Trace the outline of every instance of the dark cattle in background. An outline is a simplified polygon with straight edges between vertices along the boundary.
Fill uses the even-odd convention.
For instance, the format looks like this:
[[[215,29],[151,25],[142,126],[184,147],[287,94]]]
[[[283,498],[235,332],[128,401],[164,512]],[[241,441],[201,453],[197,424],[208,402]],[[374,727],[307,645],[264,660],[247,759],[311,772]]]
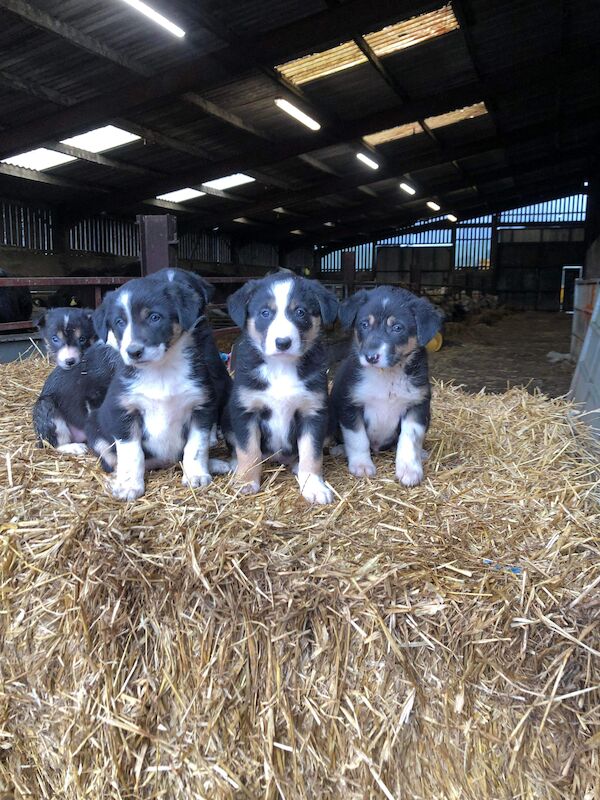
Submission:
[[[31,317],[33,305],[30,290],[24,287],[0,287],[0,323],[16,322],[20,321],[29,320]],[[14,277],[10,274],[0,268],[0,277],[5,278]]]
[[[45,300],[48,308],[73,306],[89,308],[95,306],[94,295],[94,286],[74,286],[66,285],[60,287]],[[140,277],[140,263],[135,261],[110,269],[110,275],[116,277]],[[79,278],[98,277],[98,270],[79,269],[70,273],[68,277]],[[113,287],[102,287],[102,296],[108,291]]]

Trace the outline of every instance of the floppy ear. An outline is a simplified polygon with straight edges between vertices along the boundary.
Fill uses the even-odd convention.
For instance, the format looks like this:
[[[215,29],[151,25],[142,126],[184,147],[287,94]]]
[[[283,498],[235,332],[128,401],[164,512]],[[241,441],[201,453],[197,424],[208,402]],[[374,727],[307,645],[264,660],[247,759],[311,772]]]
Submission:
[[[46,312],[39,317],[37,322],[37,326],[41,333],[42,333],[43,335],[46,324]]]
[[[324,287],[316,281],[311,281],[319,304],[323,324],[327,326],[333,325],[337,317],[339,303],[337,297],[329,290]]]
[[[92,320],[94,329],[99,339],[106,343],[110,329],[108,319],[109,313],[111,312],[114,300],[115,291],[111,291],[106,294],[101,304],[92,314]]]
[[[227,298],[227,307],[229,315],[236,325],[242,329],[245,327],[247,312],[247,306],[256,288],[256,281],[249,281]]]
[[[346,328],[350,328],[354,325],[359,308],[365,303],[368,298],[368,293],[366,289],[362,289],[340,304],[339,310],[339,318],[342,324]]]
[[[175,284],[169,284],[166,290],[167,295],[173,299],[177,312],[179,323],[184,330],[191,330],[202,314],[204,302],[199,305],[200,298],[194,292],[190,292],[188,287]]]
[[[410,303],[410,307],[413,313],[416,324],[418,345],[425,346],[434,337],[437,332],[441,330],[443,319],[442,313],[431,303],[426,298],[418,298]]]

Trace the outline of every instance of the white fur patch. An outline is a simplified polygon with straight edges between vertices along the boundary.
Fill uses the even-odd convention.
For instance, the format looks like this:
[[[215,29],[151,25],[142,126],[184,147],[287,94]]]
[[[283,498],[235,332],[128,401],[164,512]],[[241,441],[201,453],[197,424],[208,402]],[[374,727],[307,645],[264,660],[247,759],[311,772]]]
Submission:
[[[344,441],[344,447],[348,460],[349,471],[357,477],[373,477],[376,473],[376,468],[372,460],[370,453],[370,443],[364,426],[361,420],[356,431],[341,426],[341,430]]]
[[[184,351],[189,344],[189,335],[184,335],[166,354],[162,361],[145,365],[137,371],[128,391],[123,395],[121,403],[129,411],[136,411],[141,414],[144,436],[144,445],[149,454],[165,466],[175,463],[181,458],[184,448],[184,428],[190,423],[193,410],[202,406],[206,401],[206,391],[192,378],[190,361]]]
[[[107,345],[118,351],[119,349],[119,345],[115,335],[112,330],[109,330],[106,341]]]
[[[62,369],[67,369],[79,363],[80,359],[80,352],[78,348],[66,345],[57,350],[56,357],[57,363]],[[74,359],[73,364],[69,365],[66,364],[67,359]]]
[[[419,484],[423,478],[422,455],[422,446],[425,434],[425,427],[409,417],[403,420],[396,453],[396,477],[404,486],[414,486]]]
[[[194,426],[190,430],[183,454],[183,484],[192,487],[207,486],[212,480],[209,470],[209,461],[208,457],[210,442],[210,431],[204,430]]]
[[[72,455],[85,455],[88,451],[86,444],[82,443],[71,443],[69,444],[59,445],[56,449],[62,453]]]
[[[145,460],[140,441],[136,439],[129,441],[116,440],[116,446],[117,456],[116,473],[111,485],[112,495],[118,499],[127,500],[133,500],[144,494],[144,476]]]
[[[130,364],[131,360],[127,354],[127,347],[132,343],[132,319],[130,301],[130,296],[128,292],[123,292],[118,300],[124,311],[126,325],[123,331],[120,346],[120,353],[125,363]]]
[[[386,369],[369,368],[362,371],[361,378],[354,390],[352,399],[355,403],[364,407],[364,415],[366,430],[372,449],[377,450],[394,440],[399,421],[410,407],[419,404],[427,393],[427,386],[415,387],[409,380],[402,367],[398,367]]]
[[[63,417],[59,416],[55,416],[52,421],[54,423],[57,441],[57,449],[72,442],[72,437],[70,429]]]
[[[265,343],[265,355],[272,356],[282,352],[277,349],[276,338],[290,338],[292,343],[290,347],[281,357],[297,356],[301,349],[300,335],[298,329],[286,315],[286,311],[293,288],[293,280],[285,280],[274,282],[272,290],[275,301],[276,313],[268,328]]]
[[[298,376],[295,361],[275,356],[269,359],[258,370],[260,378],[269,384],[265,390],[240,389],[240,398],[242,405],[249,411],[258,411],[267,407],[271,412],[270,418],[263,423],[269,428],[273,452],[290,449],[289,432],[294,415],[299,412],[305,417],[323,408],[325,398],[307,389],[304,383]]]
[[[301,492],[304,498],[311,504],[327,504],[333,502],[333,492],[319,475],[312,473],[305,473],[298,471],[297,478]]]

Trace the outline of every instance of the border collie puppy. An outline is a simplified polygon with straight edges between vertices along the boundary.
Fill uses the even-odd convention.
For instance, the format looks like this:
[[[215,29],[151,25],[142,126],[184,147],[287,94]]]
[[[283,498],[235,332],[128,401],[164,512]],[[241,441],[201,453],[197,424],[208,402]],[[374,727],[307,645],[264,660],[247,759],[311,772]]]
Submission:
[[[332,325],[336,318],[338,303],[336,297],[315,281],[301,278],[285,270],[262,279],[250,281],[228,298],[228,310],[232,320],[244,331],[237,348],[233,391],[228,406],[228,428],[224,431],[227,439],[235,447],[237,462],[236,471],[243,483],[242,493],[258,492],[260,486],[261,464],[264,458],[273,457],[283,463],[297,463],[296,473],[302,495],[311,503],[330,503],[334,496],[322,478],[323,443],[328,423],[327,370],[326,358],[320,335],[322,325]]]
[[[151,276],[132,280],[116,291],[107,294],[95,315],[95,324],[101,338],[106,341],[112,331],[122,360],[100,408],[91,415],[88,427],[88,440],[107,471],[116,470],[111,493],[119,499],[132,500],[144,494],[144,470],[172,465],[182,459],[185,486],[207,486],[211,480],[208,457],[211,432],[229,395],[231,380],[221,360],[204,315],[204,308],[212,294],[212,286],[198,276],[176,269],[168,269]],[[212,462],[213,471],[227,471],[230,465],[225,462]]]
[[[40,443],[45,442],[65,453],[80,455],[87,451],[85,429],[91,410],[100,406],[104,398],[119,356],[113,349],[98,341],[92,323],[92,311],[88,309],[60,308],[49,312],[38,322],[48,352],[58,365],[50,374],[33,409],[33,425]]]
[[[52,309],[41,316],[37,323],[46,347],[48,355],[61,369],[68,370],[80,363],[83,354],[97,339],[93,323],[93,311],[89,309],[66,307]]]
[[[396,477],[405,486],[415,486],[423,480],[422,445],[430,420],[430,399],[431,395],[425,346],[441,328],[442,316],[430,302],[402,289],[384,286],[369,290],[360,290],[340,306],[339,318],[346,328],[354,327],[353,345],[350,353],[340,366],[334,380],[331,399],[333,429],[343,440],[350,472],[357,477],[373,476],[377,472],[370,453],[396,447]]]

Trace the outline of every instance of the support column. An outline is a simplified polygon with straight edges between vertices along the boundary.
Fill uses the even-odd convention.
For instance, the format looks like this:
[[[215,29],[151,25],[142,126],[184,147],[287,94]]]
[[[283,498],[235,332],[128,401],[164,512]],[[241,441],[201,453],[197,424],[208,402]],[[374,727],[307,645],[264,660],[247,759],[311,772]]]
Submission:
[[[148,275],[168,267],[176,267],[178,262],[177,242],[177,218],[172,215],[137,215],[136,220],[139,227],[140,235],[141,265],[141,275]]]

